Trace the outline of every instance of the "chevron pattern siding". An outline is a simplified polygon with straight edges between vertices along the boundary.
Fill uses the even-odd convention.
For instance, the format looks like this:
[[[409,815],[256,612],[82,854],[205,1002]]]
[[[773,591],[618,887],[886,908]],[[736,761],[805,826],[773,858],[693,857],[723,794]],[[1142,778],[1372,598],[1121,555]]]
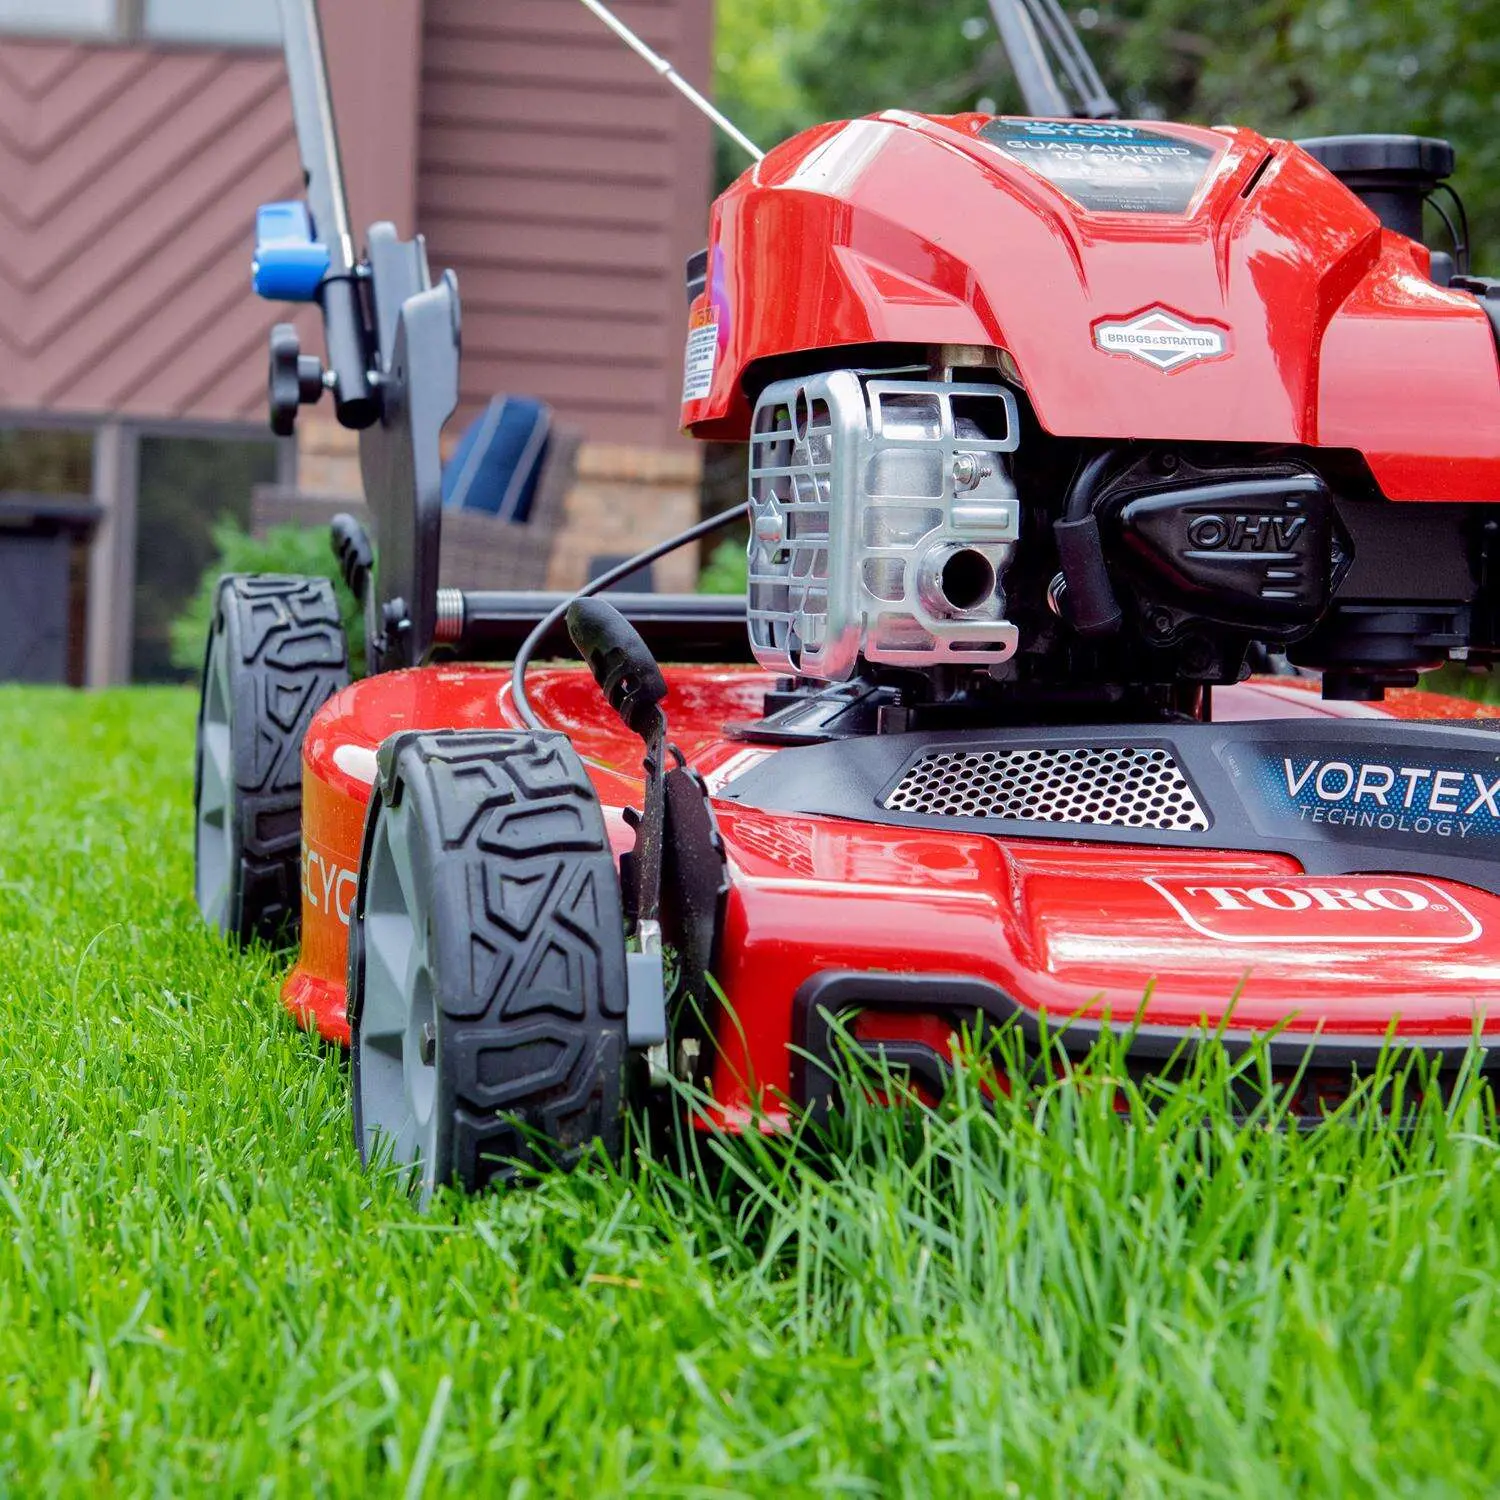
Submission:
[[[652,447],[677,445],[684,326],[683,261],[706,237],[711,152],[707,126],[574,0],[320,0],[352,212],[359,233],[375,217],[427,234],[434,269],[457,268],[466,306],[462,422],[499,390],[541,395],[593,440]],[[281,56],[266,49],[127,46],[0,36],[0,416],[36,411],[155,420],[263,421],[266,333],[294,310],[258,303],[248,287],[256,206],[301,194],[300,169]],[[701,85],[710,71],[711,7],[703,0],[619,0],[621,13]],[[317,314],[303,309],[296,318],[308,351],[322,346]]]
[[[260,202],[299,194],[300,174],[281,57],[265,51],[161,50],[8,39],[0,42],[0,410],[122,414],[157,419],[261,420],[265,410],[263,353],[269,326],[291,312],[256,302],[248,288],[255,208]]]

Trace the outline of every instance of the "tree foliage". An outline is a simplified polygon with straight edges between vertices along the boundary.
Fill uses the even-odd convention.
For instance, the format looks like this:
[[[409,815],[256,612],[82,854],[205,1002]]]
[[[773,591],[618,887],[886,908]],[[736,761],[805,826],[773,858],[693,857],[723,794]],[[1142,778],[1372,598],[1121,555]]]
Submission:
[[[1249,125],[1271,135],[1294,137],[1354,130],[1444,135],[1459,149],[1458,186],[1474,220],[1477,266],[1500,264],[1500,0],[1130,0],[1104,0],[1093,6],[1067,5],[1106,80],[1130,116]],[[813,122],[898,106],[936,112],[983,108],[1018,110],[1021,104],[982,0],[720,0],[720,99],[767,144]],[[723,162],[740,168],[731,147]]]

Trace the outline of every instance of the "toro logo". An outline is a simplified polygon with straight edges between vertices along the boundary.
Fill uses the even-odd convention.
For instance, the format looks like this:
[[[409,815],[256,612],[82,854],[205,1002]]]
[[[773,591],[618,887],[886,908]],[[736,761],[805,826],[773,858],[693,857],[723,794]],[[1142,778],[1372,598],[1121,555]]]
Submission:
[[[1230,879],[1148,877],[1147,883],[1161,895],[1192,930],[1213,940],[1243,944],[1316,945],[1342,944],[1366,946],[1399,945],[1447,946],[1471,943],[1482,935],[1481,923],[1447,890],[1430,882],[1387,876],[1301,877],[1237,884]]]
[[[1135,358],[1169,374],[1196,362],[1222,358],[1230,352],[1228,331],[1215,325],[1192,323],[1160,305],[1124,321],[1107,320],[1094,325],[1094,341],[1102,352]]]

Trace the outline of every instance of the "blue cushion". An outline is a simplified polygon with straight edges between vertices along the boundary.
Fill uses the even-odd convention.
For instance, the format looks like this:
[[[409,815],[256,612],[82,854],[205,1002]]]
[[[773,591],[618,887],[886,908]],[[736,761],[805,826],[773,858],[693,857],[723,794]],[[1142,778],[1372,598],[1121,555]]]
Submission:
[[[543,403],[528,397],[496,397],[463,434],[443,473],[443,506],[481,512],[518,523],[528,521],[549,444],[552,411]]]

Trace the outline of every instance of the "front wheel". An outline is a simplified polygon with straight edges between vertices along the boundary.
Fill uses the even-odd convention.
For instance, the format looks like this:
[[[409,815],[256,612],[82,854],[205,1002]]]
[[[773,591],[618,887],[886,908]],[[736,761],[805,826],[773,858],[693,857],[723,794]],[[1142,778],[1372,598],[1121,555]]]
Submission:
[[[406,1167],[424,1205],[438,1186],[453,1182],[469,1192],[514,1178],[517,1164],[571,1166],[593,1145],[616,1159],[622,1147],[627,1041],[626,953],[618,873],[598,802],[578,754],[562,734],[478,731],[394,736],[380,750],[350,927],[348,980],[355,1138],[363,1160]]]
[[[195,897],[204,920],[236,942],[295,942],[300,916],[301,750],[313,717],[332,695],[348,684],[347,646],[334,587],[328,579],[278,575],[227,575],[219,581],[205,655],[197,730],[195,766]]]

